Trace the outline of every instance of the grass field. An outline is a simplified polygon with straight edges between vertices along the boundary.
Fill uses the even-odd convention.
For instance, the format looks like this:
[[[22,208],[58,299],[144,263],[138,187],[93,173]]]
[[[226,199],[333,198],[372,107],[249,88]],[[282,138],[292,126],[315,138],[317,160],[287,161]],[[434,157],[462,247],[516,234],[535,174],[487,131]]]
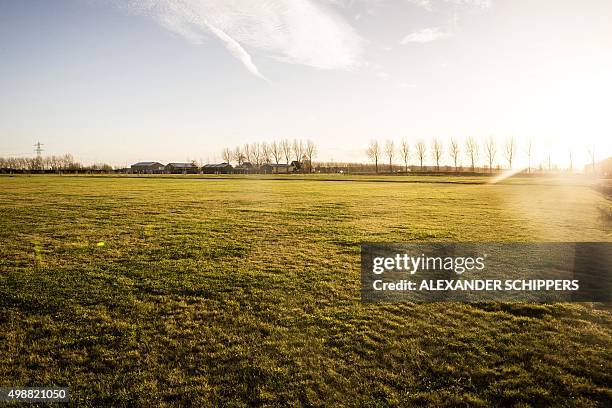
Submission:
[[[591,187],[534,179],[516,179],[497,185],[480,184],[482,179],[375,177],[283,179],[250,178],[7,176],[0,179],[0,386],[70,386],[73,399],[81,404],[235,406],[260,405],[324,406],[499,405],[612,406],[612,313],[602,304],[442,303],[362,304],[359,298],[359,244],[363,241],[388,242],[427,241],[610,241],[609,202]]]

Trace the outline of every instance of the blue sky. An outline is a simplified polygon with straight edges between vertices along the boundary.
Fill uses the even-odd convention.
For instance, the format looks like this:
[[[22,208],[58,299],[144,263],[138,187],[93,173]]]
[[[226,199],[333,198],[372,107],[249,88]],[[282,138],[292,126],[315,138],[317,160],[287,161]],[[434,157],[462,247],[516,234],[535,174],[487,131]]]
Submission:
[[[33,154],[33,144],[40,139],[49,154],[69,152],[85,162],[103,161],[122,166],[139,160],[180,161],[191,159],[217,161],[223,147],[282,138],[312,138],[319,146],[318,160],[366,160],[364,150],[370,139],[419,140],[496,136],[500,144],[511,135],[523,144],[532,137],[538,158],[550,155],[562,166],[571,150],[576,164],[587,161],[587,149],[595,148],[600,157],[611,155],[609,110],[612,87],[612,1],[365,0],[224,1],[206,0],[147,0],[139,1],[91,0],[21,1],[0,0],[0,156]]]

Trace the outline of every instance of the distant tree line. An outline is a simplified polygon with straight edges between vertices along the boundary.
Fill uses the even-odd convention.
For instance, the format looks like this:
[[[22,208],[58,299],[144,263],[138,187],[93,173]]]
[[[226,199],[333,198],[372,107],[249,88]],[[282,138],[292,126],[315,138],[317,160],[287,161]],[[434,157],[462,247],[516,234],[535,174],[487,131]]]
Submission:
[[[435,171],[441,171],[441,165],[445,161],[452,164],[443,170],[459,171],[463,167],[461,158],[465,159],[468,168],[473,172],[482,170],[491,172],[502,169],[512,169],[516,159],[518,149],[515,138],[509,136],[500,146],[494,137],[489,137],[481,143],[473,137],[469,137],[462,143],[453,137],[445,144],[440,138],[434,138],[428,143],[421,139],[417,140],[412,144],[406,139],[400,141],[398,146],[391,138],[382,143],[377,140],[371,140],[365,151],[366,155],[374,166],[374,171],[378,173],[380,167],[384,164],[389,172],[397,171],[394,164],[401,160],[405,172],[415,167],[411,164],[416,163],[420,171],[430,170],[423,165],[429,157],[435,165]],[[532,173],[533,145],[531,138],[525,147],[525,152],[528,164],[526,169],[528,173]],[[549,155],[546,162],[539,164],[539,170],[554,170]],[[595,169],[595,157],[592,149],[588,151],[592,169]],[[569,150],[569,170],[573,172],[573,153]],[[482,156],[484,160],[484,166],[477,166]]]
[[[248,164],[258,171],[263,166],[273,164],[289,164],[295,161],[307,172],[344,172],[363,173],[383,171],[393,173],[415,171],[455,172],[468,170],[472,172],[490,172],[513,168],[519,150],[515,139],[511,136],[500,143],[492,136],[480,141],[473,137],[469,137],[462,142],[455,138],[450,138],[446,143],[439,138],[433,138],[427,144],[422,138],[410,143],[406,138],[397,143],[391,139],[383,141],[371,140],[365,151],[370,163],[339,163],[335,162],[319,163],[313,162],[319,150],[313,140],[285,139],[276,141],[248,143],[234,148],[224,148],[221,156],[224,162],[241,166]],[[29,157],[0,157],[0,172],[14,171],[19,172],[74,172],[85,171],[108,172],[114,171],[111,165],[98,163],[86,166],[75,160],[71,154]],[[522,151],[527,159],[526,171],[530,173],[534,170],[533,163],[534,152],[532,140],[528,139]],[[537,171],[558,170],[553,166],[550,154],[538,163]],[[589,162],[589,171],[596,171],[595,148],[588,150]],[[573,152],[568,151],[569,171],[573,171]],[[435,166],[426,166],[425,163],[435,163]]]
[[[221,156],[224,162],[229,163],[234,163],[240,166],[246,163],[251,163],[254,167],[258,167],[268,164],[279,164],[283,163],[288,165],[293,161],[305,163],[309,166],[308,171],[311,173],[313,160],[317,153],[317,148],[314,142],[310,140],[303,141],[298,139],[293,140],[285,139],[280,141],[248,143],[234,148],[224,148]]]
[[[94,164],[86,166],[75,160],[71,154],[65,154],[63,155],[40,156],[34,157],[0,157],[0,170],[7,171],[40,172],[66,172],[89,171],[109,172],[113,170],[112,166],[102,163]]]

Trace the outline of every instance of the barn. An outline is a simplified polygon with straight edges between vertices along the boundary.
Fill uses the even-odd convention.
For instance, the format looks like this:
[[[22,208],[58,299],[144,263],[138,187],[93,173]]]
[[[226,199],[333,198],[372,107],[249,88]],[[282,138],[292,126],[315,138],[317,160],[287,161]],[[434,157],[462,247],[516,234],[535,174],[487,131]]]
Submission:
[[[165,167],[166,173],[173,174],[194,174],[198,173],[198,168],[196,164],[192,163],[168,163]]]
[[[286,164],[281,164],[267,163],[269,164],[264,164],[261,168],[264,173],[279,174],[285,174],[293,172],[293,166]]]
[[[164,171],[165,167],[164,165],[158,162],[139,162],[131,165],[131,173],[142,173],[146,174],[159,173]]]
[[[233,172],[233,168],[229,163],[223,162],[225,163],[213,164],[207,164],[202,167],[202,170],[204,174],[226,174],[231,173]]]

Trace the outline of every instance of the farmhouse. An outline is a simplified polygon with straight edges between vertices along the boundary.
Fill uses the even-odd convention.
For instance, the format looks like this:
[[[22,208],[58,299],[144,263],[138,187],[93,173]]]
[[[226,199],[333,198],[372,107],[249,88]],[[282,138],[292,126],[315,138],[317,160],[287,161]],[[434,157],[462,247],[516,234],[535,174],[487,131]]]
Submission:
[[[233,168],[229,163],[223,162],[225,163],[213,164],[207,164],[203,166],[202,170],[204,174],[226,174],[231,173],[233,172]]]
[[[302,162],[298,161],[292,161],[290,165],[293,169],[292,171],[295,172],[300,172],[303,170],[304,166],[304,165]]]
[[[266,173],[279,174],[285,174],[298,172],[302,167],[300,162],[296,161],[293,161],[289,164],[266,164],[262,166],[262,171]]]
[[[285,164],[266,164],[262,166],[262,170],[266,173],[279,174],[285,174],[293,172],[293,168],[291,165]]]
[[[154,173],[158,173],[164,171],[164,165],[158,162],[139,162],[131,165],[131,171],[134,173],[148,173],[146,174]]]
[[[166,172],[172,174],[196,174],[198,171],[198,166],[193,163],[168,163],[165,167]]]

